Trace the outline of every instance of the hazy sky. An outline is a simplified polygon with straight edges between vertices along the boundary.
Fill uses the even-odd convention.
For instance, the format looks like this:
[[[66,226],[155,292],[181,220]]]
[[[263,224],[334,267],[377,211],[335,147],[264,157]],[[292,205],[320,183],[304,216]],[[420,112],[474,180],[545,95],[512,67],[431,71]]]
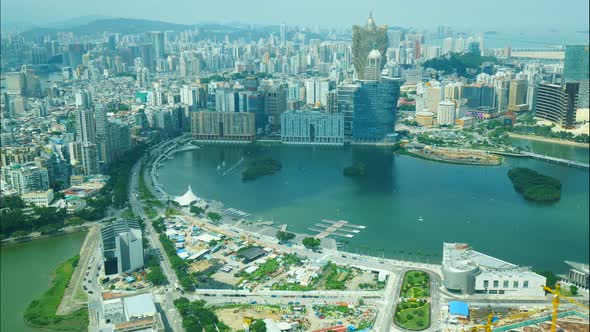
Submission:
[[[117,17],[142,18],[189,24],[193,23],[210,22],[228,23],[232,22],[270,24],[278,24],[282,22],[289,24],[316,24],[324,26],[346,26],[363,23],[372,9],[376,23],[398,26],[428,28],[443,24],[463,28],[504,30],[512,28],[531,30],[538,27],[551,28],[558,30],[588,30],[589,13],[589,0],[385,0],[207,0],[56,0],[1,0],[1,17],[4,23],[27,23],[42,24],[61,21],[87,15],[103,15]]]

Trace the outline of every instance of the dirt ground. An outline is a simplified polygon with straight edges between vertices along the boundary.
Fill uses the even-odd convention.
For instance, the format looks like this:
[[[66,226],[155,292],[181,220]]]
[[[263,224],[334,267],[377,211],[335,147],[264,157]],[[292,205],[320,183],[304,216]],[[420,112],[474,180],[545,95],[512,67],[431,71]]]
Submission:
[[[227,284],[233,285],[237,285],[237,284],[240,279],[241,278],[238,278],[234,277],[235,270],[233,270],[228,273],[222,272],[224,271],[219,271],[213,274],[212,277],[214,280]]]
[[[203,271],[207,269],[213,265],[209,260],[200,260],[192,263],[190,265],[189,271],[192,272],[196,272]]]
[[[238,308],[234,309],[225,309],[217,310],[216,313],[221,320],[233,330],[231,331],[237,331],[243,329],[243,318],[249,316],[255,319],[260,319],[271,318],[276,321],[280,321],[281,317],[281,313],[272,313],[268,311],[257,312],[256,310],[252,309],[242,309]]]
[[[355,291],[360,290],[359,284],[367,283],[370,284],[376,284],[376,276],[375,274],[368,271],[355,271],[353,276],[346,284],[346,289]]]

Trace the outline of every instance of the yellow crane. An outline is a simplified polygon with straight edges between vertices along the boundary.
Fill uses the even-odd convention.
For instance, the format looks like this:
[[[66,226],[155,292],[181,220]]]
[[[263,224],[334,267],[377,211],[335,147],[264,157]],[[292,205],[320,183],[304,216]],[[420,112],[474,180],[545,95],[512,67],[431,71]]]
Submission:
[[[492,311],[487,318],[486,324],[477,325],[471,328],[471,332],[475,332],[480,330],[484,330],[486,332],[492,332],[492,323],[498,323],[493,321],[494,314]],[[526,318],[534,315],[541,311],[545,310],[547,309],[537,309],[539,310],[534,310],[526,312],[519,312],[502,318],[503,321],[506,321],[515,319]]]
[[[550,332],[556,332],[556,326],[558,310],[560,304],[560,300],[563,299],[579,307],[586,309],[586,313],[590,309],[589,307],[581,303],[559,293],[559,291],[561,286],[558,282],[555,286],[555,289],[552,289],[547,286],[541,286],[544,290],[552,294],[553,294],[552,307],[553,307],[552,311],[551,328]]]

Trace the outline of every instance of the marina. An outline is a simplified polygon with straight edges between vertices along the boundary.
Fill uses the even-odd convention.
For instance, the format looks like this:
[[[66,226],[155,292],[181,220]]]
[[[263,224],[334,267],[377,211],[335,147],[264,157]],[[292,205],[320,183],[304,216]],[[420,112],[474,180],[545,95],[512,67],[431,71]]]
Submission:
[[[308,230],[313,231],[318,233],[315,237],[320,239],[332,235],[340,236],[350,238],[354,237],[354,234],[349,233],[360,233],[360,229],[366,228],[366,226],[360,225],[352,224],[345,220],[333,221],[334,220],[323,219],[321,223],[316,223],[314,226],[316,227],[309,227]],[[347,227],[352,228],[356,229],[347,229]]]

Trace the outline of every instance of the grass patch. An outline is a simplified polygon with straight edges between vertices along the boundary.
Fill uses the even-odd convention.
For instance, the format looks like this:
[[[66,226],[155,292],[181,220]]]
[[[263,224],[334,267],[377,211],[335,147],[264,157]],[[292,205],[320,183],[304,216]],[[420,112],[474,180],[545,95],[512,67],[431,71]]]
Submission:
[[[25,311],[24,316],[24,320],[28,326],[58,331],[82,331],[87,329],[88,325],[88,312],[86,308],[79,310],[67,315],[55,315],[59,305],[77,264],[80,256],[76,256],[58,265],[54,272],[54,276],[51,287],[37,299],[31,302]]]
[[[122,212],[121,217],[127,219],[135,219],[135,216],[131,208],[127,208]]]
[[[395,310],[394,322],[401,327],[410,330],[424,330],[430,326],[430,304],[425,301],[408,301],[399,303]]]
[[[259,266],[257,270],[246,276],[245,277],[244,279],[251,281],[255,281],[260,279],[271,275],[276,272],[279,268],[279,264],[277,260],[278,259],[271,259]]]
[[[428,274],[424,272],[420,271],[412,270],[414,271],[409,271],[405,274],[404,279],[401,290],[401,298],[423,298],[429,296],[429,285],[430,279]]]

